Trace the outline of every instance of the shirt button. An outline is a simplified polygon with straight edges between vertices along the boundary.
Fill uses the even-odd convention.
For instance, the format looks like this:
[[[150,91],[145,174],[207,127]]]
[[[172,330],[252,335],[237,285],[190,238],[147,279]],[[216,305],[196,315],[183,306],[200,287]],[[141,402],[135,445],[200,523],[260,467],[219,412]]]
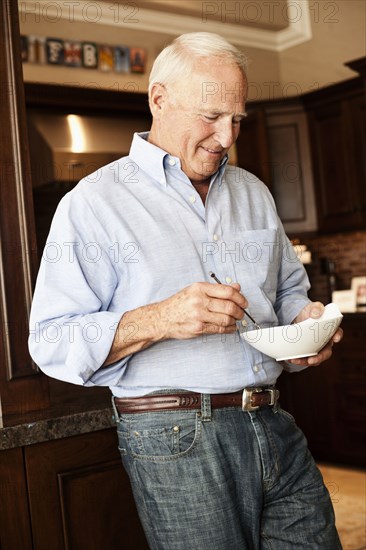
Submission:
[[[242,319],[241,321],[241,325],[244,327],[248,326],[246,325],[248,324],[246,319]]]
[[[257,364],[253,366],[253,371],[255,372],[259,372],[261,369],[260,365],[257,365]]]
[[[192,204],[196,202],[196,197],[193,195],[189,197],[189,199]]]
[[[225,278],[226,283],[230,284],[232,282],[232,278],[228,276],[228,277]]]
[[[213,240],[216,241],[220,240],[219,239],[219,236],[216,234],[213,235]]]
[[[168,164],[171,166],[175,166],[176,162],[175,159],[174,159],[170,157],[168,160]]]

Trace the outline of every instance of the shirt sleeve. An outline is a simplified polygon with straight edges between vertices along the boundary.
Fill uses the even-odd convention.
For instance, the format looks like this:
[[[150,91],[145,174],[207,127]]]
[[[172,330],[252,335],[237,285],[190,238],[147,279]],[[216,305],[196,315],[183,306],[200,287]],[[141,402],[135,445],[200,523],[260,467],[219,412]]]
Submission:
[[[310,283],[305,268],[297,256],[293,246],[286,234],[281,221],[278,216],[275,204],[272,196],[268,189],[264,186],[265,191],[269,200],[274,211],[277,219],[277,232],[278,244],[280,252],[280,259],[277,280],[276,300],[274,306],[277,317],[280,325],[291,324],[296,317],[300,312],[310,301],[307,294],[310,287]]]
[[[309,280],[305,269],[302,263],[297,257],[292,245],[282,229],[281,236],[282,257],[278,274],[278,283],[275,307],[276,313],[280,325],[284,325],[291,324],[300,312],[310,301],[307,294],[310,287]]]
[[[75,189],[61,200],[53,220],[42,258],[33,299],[30,318],[29,350],[33,359],[42,371],[50,376],[64,381],[87,386],[95,385],[91,379],[105,361],[111,348],[119,321],[124,312],[108,310],[117,282],[117,275],[108,249],[110,245],[96,216],[90,201],[85,199],[85,194]],[[109,385],[119,379],[123,372],[128,356],[107,369],[100,369],[108,372],[108,377],[104,376],[105,385]],[[103,379],[98,379],[98,385],[102,385]]]
[[[275,311],[280,325],[286,325],[291,324],[303,308],[312,301],[308,297],[308,291],[310,288],[310,283],[305,268],[297,256],[293,247],[285,232],[282,223],[278,217],[278,226],[279,244],[282,255],[278,275]],[[298,372],[308,367],[296,365],[284,361],[280,363],[287,372]],[[268,191],[271,201],[275,207],[272,197]]]

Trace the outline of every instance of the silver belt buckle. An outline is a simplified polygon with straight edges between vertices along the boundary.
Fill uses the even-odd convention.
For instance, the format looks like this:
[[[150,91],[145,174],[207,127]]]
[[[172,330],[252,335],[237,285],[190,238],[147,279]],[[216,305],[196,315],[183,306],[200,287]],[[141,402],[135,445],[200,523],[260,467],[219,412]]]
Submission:
[[[279,391],[275,388],[268,388],[255,387],[251,388],[244,388],[242,396],[242,411],[252,411],[256,410],[260,408],[260,406],[256,406],[252,405],[252,399],[253,393],[269,392],[271,397],[268,405],[272,406],[276,405],[279,397]]]
[[[245,411],[253,411],[259,409],[259,406],[253,406],[251,402],[253,393],[257,393],[262,392],[262,388],[254,387],[252,388],[244,388],[242,396],[242,410]]]

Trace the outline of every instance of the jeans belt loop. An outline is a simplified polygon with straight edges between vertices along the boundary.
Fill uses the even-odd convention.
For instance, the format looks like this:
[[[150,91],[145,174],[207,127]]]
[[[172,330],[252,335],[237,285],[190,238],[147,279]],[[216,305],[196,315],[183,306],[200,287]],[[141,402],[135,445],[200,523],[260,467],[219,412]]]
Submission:
[[[201,420],[204,422],[211,421],[212,417],[211,404],[211,398],[210,394],[201,394],[201,413],[202,415]]]
[[[112,395],[111,399],[113,412],[114,419],[117,424],[118,424],[120,415],[117,409],[115,402],[115,397]]]

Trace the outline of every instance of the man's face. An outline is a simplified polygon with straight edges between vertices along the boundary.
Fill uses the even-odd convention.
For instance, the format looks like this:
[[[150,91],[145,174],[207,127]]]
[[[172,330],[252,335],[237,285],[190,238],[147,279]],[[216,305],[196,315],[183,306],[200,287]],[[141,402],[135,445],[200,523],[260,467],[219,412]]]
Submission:
[[[218,58],[203,58],[196,62],[194,71],[188,80],[170,84],[165,87],[158,85],[152,93],[152,112],[154,120],[150,140],[154,144],[180,159],[182,168],[192,183],[205,181],[216,172],[222,159],[237,138],[240,127],[240,122],[244,116],[245,108],[246,82],[240,69],[235,65]]]

